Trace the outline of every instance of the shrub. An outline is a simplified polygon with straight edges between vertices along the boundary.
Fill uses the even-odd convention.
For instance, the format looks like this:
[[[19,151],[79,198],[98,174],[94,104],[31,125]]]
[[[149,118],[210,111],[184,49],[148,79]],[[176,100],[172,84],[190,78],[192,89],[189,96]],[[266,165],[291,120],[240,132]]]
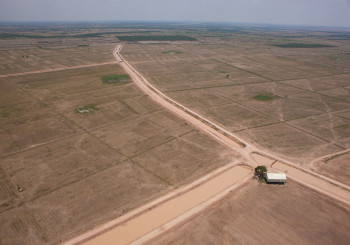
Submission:
[[[265,174],[267,171],[267,170],[266,166],[257,166],[255,169],[255,176],[256,176],[260,179],[258,180],[263,180],[265,176]]]

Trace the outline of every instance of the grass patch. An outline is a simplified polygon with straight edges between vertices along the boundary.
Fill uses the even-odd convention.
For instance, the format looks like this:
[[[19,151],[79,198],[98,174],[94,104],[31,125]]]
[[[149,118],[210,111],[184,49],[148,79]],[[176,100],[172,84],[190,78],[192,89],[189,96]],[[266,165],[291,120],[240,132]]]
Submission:
[[[91,45],[79,44],[81,45],[76,45],[79,47],[89,47]]]
[[[259,94],[253,97],[253,98],[259,101],[269,101],[274,99],[274,97],[269,95]]]
[[[217,71],[217,73],[225,74],[229,72],[226,71],[221,70]]]
[[[100,109],[93,105],[87,105],[85,106],[80,106],[75,109],[76,113],[83,114],[87,114],[92,113],[99,110]]]
[[[180,35],[139,35],[137,36],[118,36],[117,38],[121,41],[196,41],[198,40],[192,37]]]
[[[129,76],[130,75],[124,74],[111,74],[113,75],[108,75],[104,76],[101,78],[103,83],[112,84],[122,84],[129,83],[131,80]]]
[[[179,51],[164,51],[161,53],[166,54],[180,54],[183,52]]]
[[[336,47],[336,46],[321,44],[314,44],[298,43],[289,43],[285,44],[274,44],[270,46],[274,46],[284,48],[319,48],[332,47]]]

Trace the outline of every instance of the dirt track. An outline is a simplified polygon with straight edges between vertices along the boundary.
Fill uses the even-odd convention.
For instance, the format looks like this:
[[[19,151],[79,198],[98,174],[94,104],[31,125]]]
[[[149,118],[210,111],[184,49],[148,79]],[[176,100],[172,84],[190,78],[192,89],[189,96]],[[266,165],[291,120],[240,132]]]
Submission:
[[[288,171],[291,177],[300,183],[308,187],[331,197],[346,204],[350,205],[350,188],[347,186],[331,179],[325,178],[321,175],[315,174],[300,168],[292,163],[283,160],[271,155],[267,155],[259,150],[228,132],[224,129],[202,117],[194,112],[168,97],[152,85],[127,62],[118,54],[121,49],[121,45],[118,45],[115,50],[114,55],[116,59],[125,70],[132,78],[135,83],[147,94],[155,101],[172,112],[181,117],[203,131],[212,136],[220,142],[236,150],[245,157],[245,163],[249,164],[253,167],[260,163],[267,163],[267,165],[271,165],[272,170],[278,171]],[[68,244],[75,244],[92,237],[105,231],[101,227],[98,231],[94,230],[87,233],[82,236],[67,243]],[[252,156],[257,151],[261,157],[258,159]],[[278,161],[278,168],[274,169],[272,164]],[[134,236],[129,242],[139,238],[140,234]],[[147,235],[139,241],[147,241]],[[164,227],[162,229],[158,229],[158,232],[163,231]],[[143,214],[136,213],[135,216]],[[137,219],[141,216],[139,216],[132,219]],[[182,220],[177,219],[178,223]],[[188,218],[187,216],[182,219]],[[105,230],[110,228],[109,226]],[[172,227],[167,227],[168,229]],[[104,233],[101,237],[105,235]]]

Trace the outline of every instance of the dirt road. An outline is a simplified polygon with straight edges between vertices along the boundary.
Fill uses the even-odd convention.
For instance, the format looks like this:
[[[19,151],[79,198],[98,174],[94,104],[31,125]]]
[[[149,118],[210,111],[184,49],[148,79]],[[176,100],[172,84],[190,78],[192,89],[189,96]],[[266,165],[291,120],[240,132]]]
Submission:
[[[64,244],[74,244],[89,241],[85,244],[113,244],[142,243],[187,218],[192,214],[201,210],[209,204],[228,193],[227,190],[233,189],[252,176],[252,171],[240,166],[231,167],[227,167],[219,174],[215,171],[207,176],[218,175],[212,179],[209,177],[193,190],[189,190],[190,187],[186,187],[179,192],[179,190],[142,207],[137,210],[86,233]],[[272,155],[263,152],[222,128],[168,97],[152,85],[127,62],[123,58],[119,53],[122,47],[119,44],[114,51],[114,56],[119,63],[131,77],[136,84],[155,101],[201,130],[207,133],[223,144],[227,145],[242,154],[245,158],[244,163],[254,167],[259,164],[265,164],[269,166],[272,171],[280,171],[287,172],[287,176],[310,188],[329,196],[345,204],[350,205],[350,187],[336,181],[303,169],[289,162]],[[214,191],[207,194],[202,188],[208,188]],[[193,186],[199,182],[196,181],[188,186]],[[145,213],[148,208],[151,211]]]

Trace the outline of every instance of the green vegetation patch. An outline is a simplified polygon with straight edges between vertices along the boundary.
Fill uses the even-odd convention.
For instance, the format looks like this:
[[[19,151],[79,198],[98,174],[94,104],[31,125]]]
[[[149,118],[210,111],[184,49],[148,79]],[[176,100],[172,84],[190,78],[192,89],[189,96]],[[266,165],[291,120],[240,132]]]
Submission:
[[[77,107],[75,111],[78,113],[83,114],[89,114],[99,110],[100,109],[93,105],[87,105],[85,106],[81,106]]]
[[[118,39],[122,41],[196,41],[198,40],[192,37],[180,35],[138,35],[136,36],[118,36]]]
[[[261,94],[259,94],[253,97],[253,98],[260,101],[269,101],[274,99],[274,96]]]
[[[229,73],[227,71],[220,70],[216,72],[223,74]]]
[[[161,53],[166,54],[180,54],[183,52],[179,51],[164,51]]]
[[[285,44],[274,44],[270,46],[274,46],[284,48],[319,48],[332,47],[336,47],[336,46],[321,44],[315,44],[299,43],[289,43]]]
[[[255,170],[255,175],[259,180],[259,182],[264,183],[265,175],[267,173],[267,169],[266,166],[262,165],[259,165],[261,166],[257,166],[254,170]]]
[[[101,78],[103,83],[112,84],[122,84],[129,83],[131,81],[130,77],[126,74],[111,74],[113,75],[108,75],[104,76]]]

